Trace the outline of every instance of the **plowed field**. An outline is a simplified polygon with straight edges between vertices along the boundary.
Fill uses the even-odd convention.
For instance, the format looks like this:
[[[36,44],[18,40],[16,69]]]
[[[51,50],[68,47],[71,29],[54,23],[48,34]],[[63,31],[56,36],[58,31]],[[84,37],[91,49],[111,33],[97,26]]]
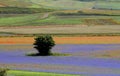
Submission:
[[[120,36],[104,36],[100,37],[53,37],[56,44],[119,44],[120,42]],[[34,42],[34,37],[1,37],[0,40],[0,44],[33,44]]]

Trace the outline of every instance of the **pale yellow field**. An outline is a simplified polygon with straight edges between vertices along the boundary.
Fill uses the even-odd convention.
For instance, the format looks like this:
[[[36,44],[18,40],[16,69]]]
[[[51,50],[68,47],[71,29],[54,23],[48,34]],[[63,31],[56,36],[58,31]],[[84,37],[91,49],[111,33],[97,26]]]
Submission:
[[[120,44],[120,36],[103,36],[101,37],[53,37],[56,44]],[[33,44],[34,42],[34,37],[0,37],[0,44]]]
[[[113,34],[120,33],[120,26],[118,25],[114,25],[114,27],[109,25],[104,25],[106,26],[100,25],[93,26],[83,25],[49,25],[51,26],[47,25],[45,26],[34,26],[36,27],[30,26],[26,26],[12,27],[0,27],[0,32],[7,33],[23,34],[59,34],[57,35],[62,34],[72,34],[70,35],[75,34],[85,34],[83,33],[88,34],[90,33],[95,34],[105,34],[103,33],[109,34]]]

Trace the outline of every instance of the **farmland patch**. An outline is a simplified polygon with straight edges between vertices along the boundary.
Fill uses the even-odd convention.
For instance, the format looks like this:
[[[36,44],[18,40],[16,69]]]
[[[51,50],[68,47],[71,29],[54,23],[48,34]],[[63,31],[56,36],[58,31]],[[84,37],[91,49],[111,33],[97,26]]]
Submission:
[[[89,34],[91,34],[96,35],[96,36],[100,34],[104,36],[108,34],[108,35],[112,35],[111,36],[115,34],[117,35],[118,34],[119,36],[120,30],[120,26],[118,25],[103,25],[105,26],[101,25],[100,26],[98,25],[99,26],[95,25],[96,26],[88,25],[50,25],[46,26],[38,26],[34,27],[30,26],[18,27],[0,27],[0,32],[7,33],[17,34],[20,35],[20,34],[23,35],[21,34],[25,35],[23,34],[28,35],[34,35],[47,34],[56,35],[60,35],[64,34],[62,35],[68,35],[66,34],[71,35],[69,34],[73,35],[75,34],[81,36],[79,35],[85,34],[89,36]],[[20,20],[23,21],[25,20]]]
[[[120,10],[120,2],[118,1],[96,1],[96,2],[93,8],[96,9],[100,9],[113,10]]]
[[[81,37],[77,36],[79,37],[53,37],[53,39],[54,39],[56,44],[120,44],[120,36],[108,36],[94,37]],[[0,40],[0,44],[33,44],[34,42],[34,37],[1,37]]]
[[[52,50],[54,52],[65,53],[69,53],[73,55],[67,56],[59,56],[53,57],[55,56],[37,57],[31,57],[25,56],[26,53],[31,52],[35,52],[36,50],[31,47],[31,45],[4,45],[0,45],[1,49],[0,47],[0,63],[1,67],[7,67],[14,70],[22,70],[33,71],[50,72],[56,73],[73,74],[80,74],[89,76],[109,75],[107,76],[113,75],[118,76],[120,75],[119,70],[120,70],[119,65],[120,67],[120,63],[119,59],[107,58],[100,58],[93,56],[92,55],[92,54],[96,54],[96,56],[99,52],[113,50],[120,50],[120,45],[118,44],[100,44],[94,45],[96,44],[91,45],[85,44],[86,45],[74,44],[64,44],[60,45],[56,45]],[[22,48],[22,47],[26,47],[27,48]],[[16,47],[16,46],[17,46],[17,50]],[[28,48],[30,49],[25,49]],[[2,47],[3,46],[5,47]],[[10,49],[11,48],[13,49]]]
[[[116,21],[112,19],[84,19],[85,24],[90,25],[118,25],[120,24]]]

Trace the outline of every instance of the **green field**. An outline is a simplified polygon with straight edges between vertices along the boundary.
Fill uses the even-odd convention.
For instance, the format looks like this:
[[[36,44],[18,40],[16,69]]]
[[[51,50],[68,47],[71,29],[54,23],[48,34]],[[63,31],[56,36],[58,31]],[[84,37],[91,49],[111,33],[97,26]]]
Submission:
[[[28,14],[41,13],[50,12],[55,11],[53,9],[49,9],[41,8],[26,8],[12,7],[0,7],[0,14]]]
[[[99,9],[105,9],[116,10],[120,10],[120,1],[96,1],[94,7],[94,8]]]
[[[13,0],[15,1],[7,0],[0,0],[0,5],[6,7],[15,7],[30,8],[51,8],[58,9],[62,9],[66,10],[67,8],[67,10],[74,9],[89,9],[93,8],[100,9],[118,9],[116,10],[120,9],[120,1],[118,0]]]
[[[120,23],[120,10],[119,12],[120,2],[117,0],[111,1],[106,1],[100,0],[102,1],[94,0],[89,0],[91,1],[85,0],[16,0],[12,1],[8,0],[2,1],[4,0],[0,0],[0,5],[2,6],[0,9],[0,26],[33,26],[50,25],[119,25]],[[68,10],[72,12],[70,12],[64,13]],[[77,11],[79,12],[74,12],[73,14],[73,11]],[[105,10],[100,10],[103,9]],[[61,14],[59,14],[60,12]],[[95,9],[92,9],[93,8]],[[62,10],[62,13],[61,12]],[[49,12],[51,13],[48,13]]]
[[[78,9],[89,8],[93,6],[94,4],[94,2],[85,2],[74,0],[30,0],[34,3],[40,5],[44,7],[49,8],[62,9]]]
[[[6,14],[0,15],[1,19],[0,17],[0,26],[34,26],[49,25],[80,25],[78,24],[82,25],[80,24],[85,25],[119,25],[120,23],[120,17],[119,13],[120,11],[111,11],[113,12],[107,11],[105,13],[105,9],[103,13],[103,11],[90,10],[92,11],[88,10],[82,10],[82,14],[80,10],[80,14],[78,10],[78,12],[67,12],[66,14],[66,11],[60,12],[61,11],[52,13],[49,12],[45,13],[29,14]]]
[[[16,26],[21,25],[27,25],[31,22],[38,19],[39,17],[40,19],[41,14],[34,14],[30,15],[26,15],[14,17],[4,17],[0,18],[0,25],[6,26],[4,25],[11,26],[18,25]]]
[[[8,76],[82,76],[80,75],[75,75],[65,74],[61,74],[51,73],[39,72],[35,72],[21,71],[17,71],[11,70],[7,72]]]

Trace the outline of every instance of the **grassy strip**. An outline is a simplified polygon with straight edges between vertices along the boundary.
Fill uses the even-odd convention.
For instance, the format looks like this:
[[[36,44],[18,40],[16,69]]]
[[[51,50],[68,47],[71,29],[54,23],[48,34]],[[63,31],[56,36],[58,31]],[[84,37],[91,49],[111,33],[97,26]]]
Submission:
[[[56,17],[58,16],[52,16],[42,20],[37,20],[36,19],[35,24],[32,25],[36,25],[36,23],[39,25],[75,25],[84,24],[82,25],[87,24],[89,24],[85,21],[88,20],[90,21],[91,20],[93,21],[88,25],[97,25],[95,24],[100,25],[107,25],[105,24],[110,25],[108,24],[112,25],[116,25],[120,24],[119,22],[120,18],[116,18],[120,16],[80,16],[74,17],[74,15],[72,16],[62,16]],[[105,22],[101,22],[104,21],[105,20]]]
[[[0,20],[0,26],[16,26],[29,24],[31,22],[41,17],[41,14],[34,14],[30,15],[22,16],[18,17],[14,17],[2,18]]]
[[[0,7],[0,14],[27,14],[38,13],[49,12],[54,11],[52,9],[48,9],[40,8],[26,8],[12,7]]]
[[[106,10],[92,9],[82,9],[80,10],[69,10],[59,11],[52,14],[56,15],[65,16],[77,15],[75,16],[81,15],[85,15],[89,16],[93,15],[98,16],[120,16],[120,10]]]
[[[49,55],[46,56],[70,56],[70,54],[58,53],[52,53]],[[37,56],[44,56],[39,54],[39,53],[28,53],[30,54],[26,54],[26,56],[34,56],[32,57]]]
[[[71,18],[67,19],[63,18],[58,18],[54,16],[51,16],[45,19],[41,20],[39,20],[36,21],[34,22],[40,25],[70,25],[68,24],[72,25],[77,24],[82,24],[82,20],[79,18]]]
[[[100,36],[120,36],[120,33],[75,33],[71,34],[73,33],[67,34],[68,33],[65,34],[61,33],[57,34],[53,34],[47,33],[50,35],[58,37],[63,37],[61,36],[67,37],[76,36],[87,37]],[[43,35],[47,35],[45,34],[41,34],[43,33],[37,34],[20,34],[14,33],[8,32],[10,33],[6,32],[8,33],[3,32],[5,33],[1,32],[3,33],[0,32],[0,37],[31,37]]]
[[[46,72],[28,72],[28,71],[17,71],[17,70],[11,70],[7,72],[8,76],[12,76],[13,75],[13,76],[78,76],[78,75],[70,75],[70,74],[56,74],[56,73],[46,73]],[[79,76],[80,76],[80,75]]]

